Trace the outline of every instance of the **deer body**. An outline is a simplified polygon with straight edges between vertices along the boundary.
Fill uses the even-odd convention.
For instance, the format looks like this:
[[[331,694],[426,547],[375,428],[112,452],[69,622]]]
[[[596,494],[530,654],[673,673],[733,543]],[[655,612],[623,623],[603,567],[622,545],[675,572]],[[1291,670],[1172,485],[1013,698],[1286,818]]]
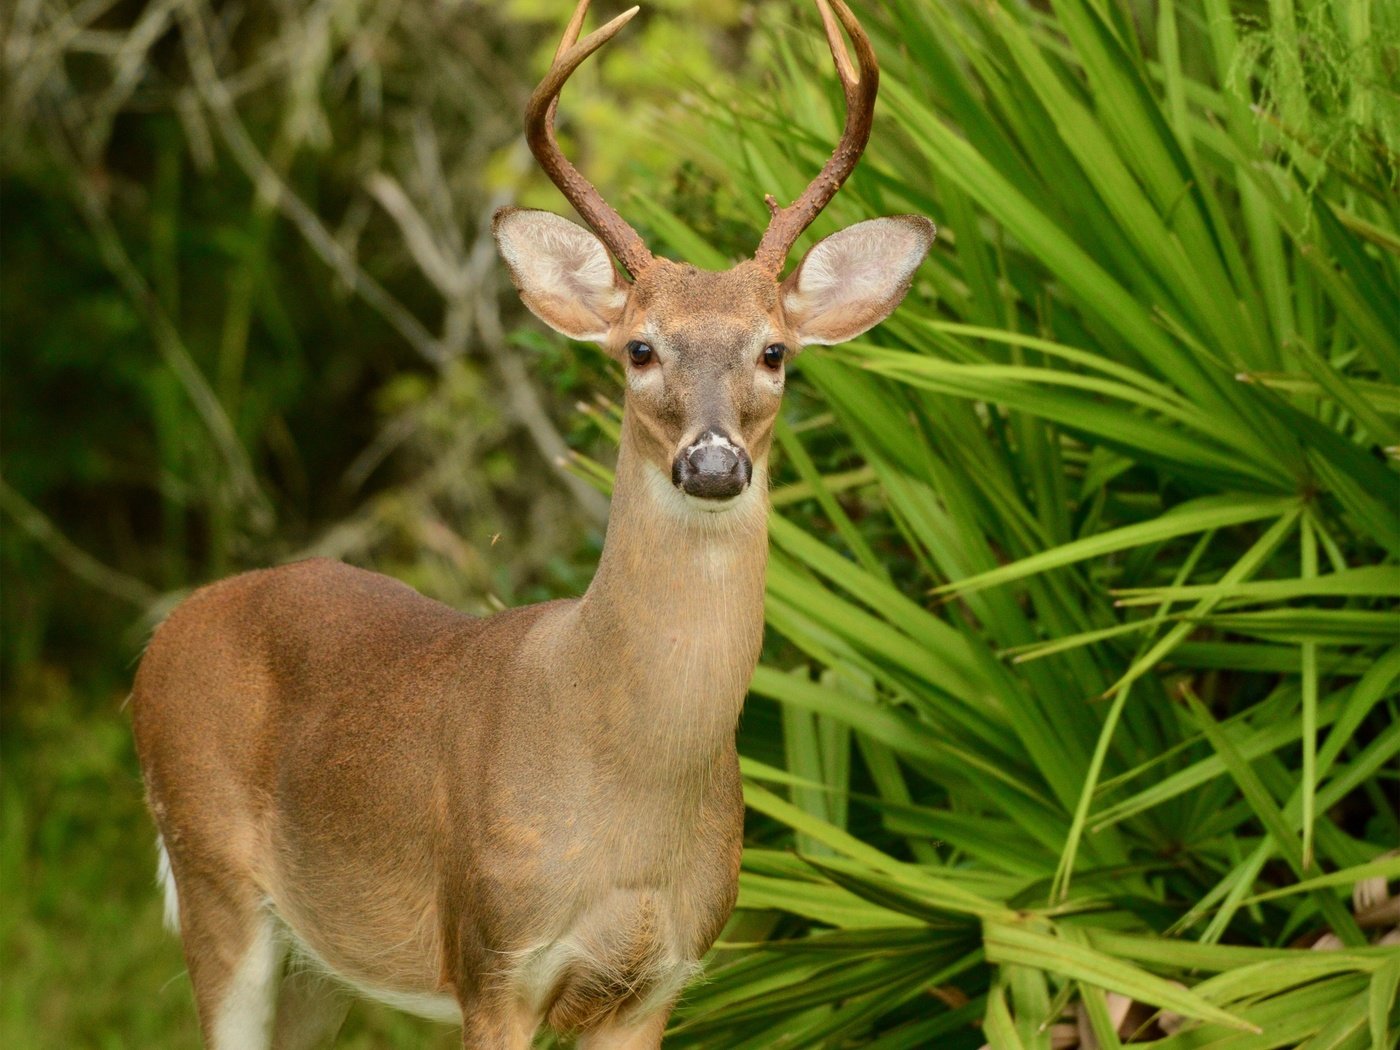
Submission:
[[[657,1047],[672,1004],[729,917],[736,898],[744,813],[733,734],[762,638],[769,446],[790,356],[802,344],[843,342],[880,321],[900,302],[933,237],[932,224],[914,215],[859,223],[818,243],[788,279],[778,280],[788,246],[849,172],[867,135],[876,74],[868,42],[843,3],[832,0],[861,57],[859,87],[825,0],[818,0],[856,127],[806,195],[776,215],[757,257],[719,274],[654,257],[556,150],[553,103],[566,76],[632,16],[630,12],[574,45],[588,0],[581,1],[551,71],[529,106],[529,140],[548,171],[606,242],[550,213],[505,208],[494,220],[497,242],[525,305],[559,332],[599,344],[624,366],[626,398],[612,509],[599,570],[584,596],[472,619],[377,574],[319,560],[238,576],[195,592],[154,635],[132,692],[136,743],[163,848],[206,1043],[215,1050],[307,1050],[332,1040],[347,1010],[346,987],[429,1016],[461,1021],[466,1048],[526,1050],[540,1024],[578,1034],[585,1050]],[[608,249],[632,272],[630,281],[613,266]]]
[[[743,817],[732,733],[761,639],[765,531],[761,489],[740,526],[681,516],[624,441],[607,547],[595,582],[584,598],[510,610],[484,620],[467,617],[384,577],[328,561],[306,562],[229,579],[196,593],[156,633],[137,678],[135,720],[148,787],[187,904],[201,885],[237,884],[225,916],[193,917],[186,938],[227,940],[228,931],[272,923],[282,943],[369,994],[431,1016],[454,1018],[461,998],[505,1004],[486,1011],[485,1027],[521,1012],[568,1030],[607,1018],[621,1006],[669,1003],[722,926],[733,904]]]

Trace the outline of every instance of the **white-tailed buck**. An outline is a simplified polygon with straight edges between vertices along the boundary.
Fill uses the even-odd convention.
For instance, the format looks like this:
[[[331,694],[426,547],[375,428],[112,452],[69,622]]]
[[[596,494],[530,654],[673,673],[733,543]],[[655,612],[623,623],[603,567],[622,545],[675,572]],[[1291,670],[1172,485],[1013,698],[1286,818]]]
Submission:
[[[847,103],[845,132],[832,158],[792,206],[776,206],[754,258],[717,273],[656,257],[560,152],[552,129],[557,96],[570,74],[633,16],[635,8],[576,43],[589,0],[580,1],[549,71],[528,104],[527,139],[539,162],[594,232],[547,212],[506,208],[494,218],[497,243],[525,305],[554,330],[602,345],[626,373],[624,421],[605,551],[584,596],[470,618],[383,576],[322,559],[242,575],[198,590],[157,630],[135,678],[134,727],[151,808],[161,836],[169,917],[178,920],[206,1044],[216,1050],[313,1047],[332,1041],[354,992],[461,1026],[466,1048],[527,1048],[540,1025],[577,1034],[584,1048],[658,1047],[671,1007],[730,915],[736,896],[744,810],[733,734],[763,635],[768,453],[788,360],[804,345],[841,343],[883,320],[902,299],[935,234],[931,222],[913,215],[864,221],[817,242],[792,274],[781,277],[789,248],[853,171],[869,136],[879,74],[869,40],[842,0],[817,0]],[[837,20],[855,47],[852,65]]]

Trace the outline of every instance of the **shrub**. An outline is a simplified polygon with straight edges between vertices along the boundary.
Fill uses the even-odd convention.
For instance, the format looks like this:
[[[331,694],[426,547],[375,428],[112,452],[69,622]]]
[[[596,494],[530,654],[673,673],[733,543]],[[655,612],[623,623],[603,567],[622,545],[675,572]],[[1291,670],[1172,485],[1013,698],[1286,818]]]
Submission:
[[[946,228],[906,305],[869,340],[799,358],[802,384],[779,431],[768,605],[770,640],[742,733],[752,823],[737,921],[674,1024],[674,1046],[1048,1047],[1063,1015],[1056,1045],[1156,1038],[1161,1046],[1389,1046],[1400,961],[1376,940],[1400,831],[1395,812],[1397,639],[1400,308],[1396,179],[1395,11],[1363,3],[1270,5],[1281,19],[1251,24],[1219,0],[1136,5],[1060,0],[1052,7],[896,0],[861,10],[883,64],[881,116],[865,163],[810,236],[877,214],[917,210]],[[713,266],[753,249],[729,232],[758,225],[764,192],[788,200],[821,164],[842,117],[812,22],[769,33],[776,72],[737,109],[717,95],[689,121],[656,130],[711,198],[638,207],[678,255]]]

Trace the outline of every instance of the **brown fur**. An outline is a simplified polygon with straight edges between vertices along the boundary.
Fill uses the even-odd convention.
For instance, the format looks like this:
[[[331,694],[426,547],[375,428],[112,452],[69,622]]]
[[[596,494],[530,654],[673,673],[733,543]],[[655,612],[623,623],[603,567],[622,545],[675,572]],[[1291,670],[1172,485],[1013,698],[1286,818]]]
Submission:
[[[656,1047],[674,998],[729,917],[735,901],[744,815],[733,732],[761,644],[766,553],[766,462],[784,375],[764,362],[765,346],[809,342],[808,323],[847,339],[894,309],[932,235],[924,219],[848,230],[829,255],[875,268],[867,299],[850,304],[848,280],[828,294],[782,285],[752,262],[719,274],[657,259],[628,286],[587,233],[545,213],[508,212],[496,221],[503,252],[528,306],[563,331],[579,327],[624,362],[633,339],[655,349],[644,367],[631,364],[612,511],[598,573],[584,596],[472,619],[377,574],[318,559],[236,577],[196,591],[156,633],[136,675],[133,708],[138,753],[179,892],[182,934],[206,1040],[217,1049],[264,1045],[259,960],[276,962],[290,939],[313,967],[284,985],[272,1039],[279,1050],[300,1050],[333,1035],[345,1008],[317,966],[382,997],[457,1004],[467,1048],[526,1048],[539,1024],[581,1032],[585,1048]],[[752,458],[753,484],[724,504],[683,495],[671,484],[671,462],[710,429]],[[890,260],[860,254],[868,241]],[[239,1035],[220,1035],[231,1016]]]
[[[743,818],[732,732],[760,643],[765,533],[761,506],[725,529],[670,519],[651,505],[642,465],[626,441],[606,549],[595,583],[581,600],[526,607],[479,621],[428,600],[395,581],[327,560],[238,576],[195,593],[157,632],[138,671],[133,706],[136,737],[152,805],[181,890],[181,921],[206,1035],[255,913],[266,906],[336,972],[358,983],[404,993],[449,993],[462,1003],[470,1046],[494,1046],[520,997],[508,961],[539,944],[576,936],[586,950],[545,993],[547,1021],[563,1030],[624,1024],[664,974],[661,958],[693,963],[706,951],[733,908]]]

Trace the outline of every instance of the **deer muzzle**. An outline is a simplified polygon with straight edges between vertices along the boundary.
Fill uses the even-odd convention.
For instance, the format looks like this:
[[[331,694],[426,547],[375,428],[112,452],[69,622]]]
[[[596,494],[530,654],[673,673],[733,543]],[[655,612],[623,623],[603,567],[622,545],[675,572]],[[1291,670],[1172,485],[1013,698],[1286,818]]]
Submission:
[[[752,462],[746,450],[719,429],[709,429],[676,456],[672,466],[672,482],[688,495],[707,500],[726,500],[738,495],[749,485],[752,475]]]

